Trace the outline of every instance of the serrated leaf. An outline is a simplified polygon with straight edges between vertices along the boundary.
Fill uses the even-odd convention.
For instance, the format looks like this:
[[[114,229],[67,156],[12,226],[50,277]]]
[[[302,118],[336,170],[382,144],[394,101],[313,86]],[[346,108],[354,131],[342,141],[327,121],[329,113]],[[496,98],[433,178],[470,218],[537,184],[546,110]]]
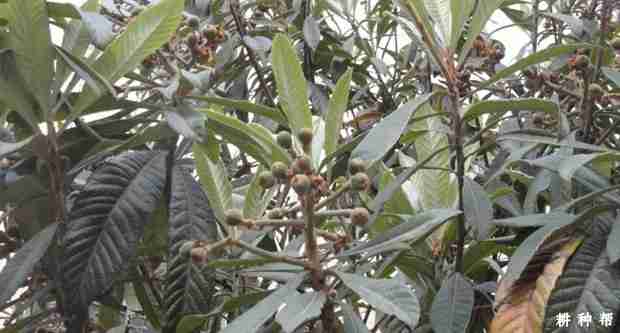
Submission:
[[[525,98],[523,99],[491,100],[482,101],[474,104],[472,106],[468,107],[464,114],[463,119],[466,121],[475,119],[484,114],[492,114],[498,117],[509,111],[539,111],[547,113],[554,113],[559,112],[558,105],[553,101],[534,98]]]
[[[113,83],[134,69],[146,58],[166,43],[176,30],[181,19],[181,15],[185,0],[162,0],[142,11],[127,27],[124,32],[108,45],[103,53],[92,65],[93,69],[109,81]],[[80,96],[74,105],[74,110],[65,123],[70,123],[77,117],[89,106],[96,102],[99,97],[94,91],[87,89]]]
[[[611,265],[605,249],[605,245],[614,219],[598,219],[592,225],[592,229],[589,236],[571,258],[557,282],[548,301],[544,319],[544,332],[561,332],[565,331],[576,332],[583,331],[584,327],[579,327],[578,317],[580,313],[590,313],[593,318],[591,325],[588,330],[596,332],[613,332],[617,320],[616,315],[620,307],[620,268],[616,265]],[[559,313],[568,313],[571,319],[568,329],[558,327],[556,320]],[[604,313],[613,313],[612,325],[604,325],[597,318]]]
[[[412,114],[421,106],[427,102],[433,94],[425,94],[409,102],[402,106],[385,118],[374,127],[351,153],[351,159],[355,158],[359,158],[368,162],[373,163],[382,158],[398,140],[400,136],[406,127]]]
[[[468,177],[464,178],[463,198],[465,219],[469,226],[473,226],[476,239],[481,240],[486,239],[489,235],[491,227],[491,221],[493,217],[493,210],[492,203],[483,187]]]
[[[469,323],[474,304],[474,291],[471,284],[459,273],[455,273],[443,282],[441,288],[433,300],[430,317],[433,330],[438,333],[446,333],[465,332]]]
[[[210,155],[208,143],[204,144],[200,143],[194,143],[193,148],[193,153],[197,171],[201,185],[207,194],[209,203],[219,221],[225,221],[225,211],[232,208],[232,186],[230,182],[224,165],[219,157],[214,161]]]
[[[15,254],[6,264],[0,273],[0,285],[2,285],[2,289],[0,289],[0,304],[6,304],[25,281],[41,258],[44,256],[54,237],[58,224],[54,223],[42,230],[17,250]]]
[[[381,249],[389,247],[402,242],[413,242],[425,237],[442,224],[448,220],[461,214],[460,210],[450,209],[435,209],[408,216],[408,220],[380,234],[376,237],[365,243],[343,252],[341,256],[349,256],[365,252],[374,253]]]
[[[297,57],[295,50],[291,44],[290,40],[283,34],[278,34],[274,39],[272,49],[272,63],[275,80],[280,99],[280,103],[288,118],[289,124],[295,136],[304,128],[312,128],[312,124],[311,113],[308,104],[307,86],[300,63]]]
[[[337,83],[329,102],[328,111],[324,116],[326,125],[325,134],[325,152],[326,156],[331,154],[336,151],[342,127],[344,113],[347,108],[349,97],[350,86],[353,70],[349,68],[340,78]]]
[[[62,260],[63,284],[67,288],[66,292],[70,310],[79,313],[85,310],[93,299],[108,291],[112,284],[123,276],[129,264],[129,260],[135,253],[138,241],[141,237],[148,217],[155,209],[163,192],[165,181],[165,153],[146,151],[125,153],[106,163],[94,172],[89,178],[84,190],[80,192],[68,217],[67,229],[64,238],[64,256]]]
[[[370,333],[370,332],[366,325],[354,312],[352,307],[347,303],[340,303],[341,306],[344,324],[344,333]]]
[[[116,98],[116,91],[112,85],[103,77],[92,69],[91,66],[84,62],[78,57],[60,47],[55,47],[56,52],[68,67],[74,71],[91,89],[95,90],[98,95],[102,95],[107,93]]]
[[[199,185],[189,172],[179,166],[175,166],[172,173],[169,227],[170,244],[168,265],[164,286],[164,318],[165,325],[164,332],[175,332],[177,322],[184,315],[202,313],[208,313],[213,305],[213,296],[216,292],[215,285],[215,270],[207,269],[204,264],[194,262],[190,256],[179,252],[184,243],[190,241],[205,241],[212,242],[217,239],[217,229],[215,216],[209,205],[209,201]]]
[[[327,299],[327,295],[322,290],[317,292],[310,292],[302,294],[297,294],[288,298],[286,301],[286,305],[276,316],[276,320],[282,327],[285,332],[290,333],[294,332],[297,327],[309,320],[317,317],[321,314],[321,310]]]
[[[370,279],[354,274],[345,273],[338,271],[334,271],[347,287],[356,293],[369,304],[375,308],[387,314],[393,315],[411,327],[416,327],[420,316],[420,306],[417,298],[414,292],[407,286],[394,279]]]
[[[27,88],[27,84],[17,70],[16,56],[14,51],[9,49],[0,49],[0,99],[5,105],[14,110],[33,128],[38,128],[38,124],[41,119],[39,109],[36,99]]]
[[[505,285],[508,289],[519,279],[532,258],[536,253],[541,245],[547,241],[554,238],[558,234],[567,229],[577,219],[575,218],[556,221],[553,221],[540,228],[533,233],[522,242],[513,254],[505,274],[502,278],[501,283]]]
[[[544,314],[545,304],[559,276],[561,275],[566,263],[579,243],[579,241],[573,241],[563,246],[559,251],[554,254],[550,262],[546,263],[540,274],[528,283],[516,289],[508,290],[504,285],[500,284],[496,294],[496,304],[500,304],[498,310],[494,317],[490,327],[490,333],[519,333],[542,332],[542,321]]]
[[[302,273],[296,275],[293,279],[289,280],[285,285],[280,287],[275,291],[260,302],[248,310],[223,329],[220,333],[231,333],[246,332],[251,333],[257,330],[278,311],[279,307],[287,301],[291,297],[298,294],[296,288],[302,283],[306,273]]]
[[[51,103],[50,90],[54,74],[54,52],[51,40],[46,0],[20,0],[18,1],[10,1],[8,5],[9,20],[12,42],[12,47],[16,54],[17,68],[28,88],[35,97],[39,105],[44,112],[49,112]]]
[[[574,52],[578,49],[587,49],[596,48],[596,46],[586,43],[582,43],[578,44],[570,44],[550,47],[530,55],[499,71],[493,76],[489,80],[485,81],[480,85],[479,89],[485,88],[496,82],[509,76],[530,66],[541,63],[555,57]],[[506,0],[495,0],[491,1],[487,1],[490,3],[496,1],[502,2]],[[486,1],[478,3],[485,4],[488,2]],[[461,57],[464,57],[465,53],[461,53]],[[472,39],[471,43],[473,43]]]
[[[315,18],[310,15],[305,18],[303,26],[303,35],[305,41],[312,50],[315,50],[320,42],[321,36],[319,25]]]

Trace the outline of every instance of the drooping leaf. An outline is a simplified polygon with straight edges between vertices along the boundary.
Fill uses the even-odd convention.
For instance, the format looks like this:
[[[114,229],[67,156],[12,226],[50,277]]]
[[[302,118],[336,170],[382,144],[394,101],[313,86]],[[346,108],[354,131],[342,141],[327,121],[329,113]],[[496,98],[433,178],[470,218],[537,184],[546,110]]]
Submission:
[[[337,275],[347,287],[356,293],[365,301],[377,309],[387,314],[393,315],[411,327],[416,327],[420,316],[420,307],[418,299],[413,291],[407,286],[394,279],[370,279],[358,275],[336,271]]]
[[[589,235],[567,264],[563,273],[557,281],[548,301],[544,318],[544,332],[561,332],[566,329],[557,326],[557,315],[561,313],[568,313],[571,319],[566,331],[575,332],[583,331],[583,327],[579,327],[578,314],[590,313],[593,320],[588,330],[599,332],[613,332],[617,320],[616,315],[620,307],[620,268],[616,265],[611,265],[607,254],[605,250],[608,236],[614,219],[597,219],[593,224]],[[598,320],[603,313],[614,313],[611,325],[607,325]]]
[[[431,323],[434,331],[438,333],[442,333],[465,332],[469,323],[474,304],[474,291],[471,284],[460,273],[455,273],[443,282],[441,288],[435,297],[433,301],[431,312]]]
[[[116,98],[116,91],[112,85],[103,77],[92,69],[92,67],[70,52],[60,47],[55,47],[56,52],[68,67],[72,70],[92,89],[99,95],[107,93]]]
[[[273,314],[277,312],[279,307],[292,297],[298,293],[296,289],[302,282],[306,274],[297,274],[297,275],[264,299],[244,313],[223,329],[220,333],[256,332]]]
[[[289,39],[285,35],[279,34],[274,38],[272,50],[272,61],[273,71],[280,99],[280,103],[288,118],[289,125],[296,136],[303,128],[312,128],[312,124],[311,113],[308,104],[307,86],[300,63]]]
[[[344,252],[342,255],[347,256],[358,254],[365,252],[374,253],[382,249],[387,248],[401,242],[413,242],[425,237],[442,224],[448,220],[461,214],[460,210],[450,209],[433,209],[410,216],[407,221],[401,223],[377,236],[369,241]]]
[[[494,116],[500,116],[509,111],[517,112],[518,111],[539,111],[553,114],[559,111],[556,103],[552,101],[534,98],[525,98],[523,99],[489,100],[482,101],[474,104],[466,109],[463,119],[466,121],[474,119],[484,114],[494,114]]]
[[[39,105],[44,112],[49,112],[51,103],[50,89],[54,73],[54,52],[51,40],[46,0],[21,0],[19,1],[10,1],[8,5],[9,21],[12,39],[12,47],[16,54],[17,69],[30,91],[35,97]]]
[[[110,82],[114,83],[141,63],[143,59],[150,55],[167,42],[170,37],[176,30],[181,19],[181,14],[185,0],[161,0],[143,11],[129,24],[124,32],[108,45],[103,53],[92,65],[93,69]],[[89,106],[96,102],[99,97],[94,91],[88,89],[83,92],[75,103],[73,112],[65,123],[70,123],[77,117]]]
[[[347,303],[341,303],[341,307],[344,321],[344,333],[370,333],[370,332],[366,325],[354,312],[352,307]]]
[[[285,332],[290,333],[294,332],[297,327],[309,320],[317,317],[321,314],[321,310],[327,299],[327,296],[324,291],[319,291],[317,292],[311,292],[293,295],[286,299],[286,305],[276,316],[276,321],[281,325]]]
[[[213,296],[215,292],[215,270],[207,269],[203,263],[194,262],[188,253],[178,253],[184,243],[190,241],[205,241],[212,242],[217,239],[217,228],[214,214],[209,205],[209,201],[200,186],[188,171],[179,166],[175,166],[172,173],[169,228],[170,245],[169,252],[169,258],[164,286],[164,311],[165,325],[164,332],[175,332],[176,325],[181,316],[189,314],[208,313],[213,305]]]
[[[146,151],[125,153],[105,163],[90,176],[84,190],[80,192],[68,217],[67,229],[63,239],[64,251],[62,266],[65,290],[71,312],[82,313],[94,298],[108,291],[112,284],[123,276],[136,250],[138,240],[142,237],[143,230],[149,215],[156,207],[163,192],[165,181],[165,153]]]
[[[403,131],[406,127],[411,115],[421,106],[429,100],[432,94],[427,94],[416,98],[402,106],[385,118],[376,126],[372,129],[354,150],[351,154],[351,159],[358,158],[373,163],[384,156],[398,140]]]
[[[573,241],[563,246],[559,251],[553,254],[551,261],[545,263],[543,269],[536,278],[516,289],[507,289],[504,285],[500,284],[497,293],[496,302],[499,306],[498,310],[490,325],[490,333],[521,333],[542,332],[542,322],[545,309],[545,305],[557,280],[561,274],[568,260],[578,245],[580,241]]]
[[[489,235],[491,227],[491,221],[493,217],[493,209],[492,204],[484,188],[468,177],[465,177],[463,192],[464,213],[468,225],[473,226],[476,239],[481,240],[486,239]]]
[[[215,161],[209,152],[209,144],[213,144],[208,142],[204,144],[198,143],[194,143],[193,148],[193,152],[196,163],[196,169],[203,188],[207,194],[209,203],[219,221],[225,221],[225,211],[232,208],[232,186],[230,182],[225,167],[218,155]]]
[[[0,290],[0,304],[4,304],[10,300],[17,290],[21,287],[33,270],[35,266],[45,254],[55,235],[58,224],[54,223],[45,228],[23,245],[7,263],[4,268],[0,271],[0,284],[2,287]]]
[[[325,122],[326,126],[325,133],[325,152],[326,156],[331,154],[336,151],[343,121],[343,117],[348,105],[350,85],[353,71],[349,68],[340,78],[337,83],[329,103],[328,110],[325,116]]]
[[[315,50],[320,42],[321,36],[319,25],[317,21],[312,15],[306,17],[304,21],[303,28],[303,33],[305,41],[311,49]]]

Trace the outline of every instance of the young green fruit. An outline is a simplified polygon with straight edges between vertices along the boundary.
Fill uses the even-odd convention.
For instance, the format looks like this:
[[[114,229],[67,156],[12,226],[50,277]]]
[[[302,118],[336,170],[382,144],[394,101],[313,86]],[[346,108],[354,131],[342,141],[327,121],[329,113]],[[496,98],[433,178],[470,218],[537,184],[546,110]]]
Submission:
[[[359,192],[363,192],[368,190],[370,186],[370,180],[367,174],[363,172],[358,172],[350,178],[351,184],[351,189],[354,191]]]
[[[620,50],[620,37],[615,37],[617,38],[612,39],[611,44],[612,48],[614,48],[614,50]]]
[[[258,179],[258,183],[262,188],[267,189],[268,189],[274,186],[276,182],[273,174],[269,171],[264,171],[259,174]]]
[[[367,224],[369,220],[370,215],[367,209],[362,207],[358,207],[353,209],[350,215],[351,223],[356,226],[363,226]]]
[[[240,225],[244,223],[244,219],[243,214],[240,209],[230,209],[225,212],[225,223],[228,225],[232,226],[236,226]]]
[[[286,149],[290,149],[292,146],[292,137],[290,133],[286,131],[282,131],[277,134],[276,140],[279,145],[283,148]]]
[[[274,162],[271,168],[271,172],[274,177],[282,180],[287,179],[288,175],[288,167],[285,163],[277,161],[278,162]]]
[[[599,97],[603,95],[604,95],[605,91],[599,84],[593,83],[589,85],[588,90],[591,96],[595,97]]]
[[[304,174],[298,174],[293,177],[291,181],[291,185],[295,192],[300,196],[307,194],[311,191],[311,181],[309,177]]]

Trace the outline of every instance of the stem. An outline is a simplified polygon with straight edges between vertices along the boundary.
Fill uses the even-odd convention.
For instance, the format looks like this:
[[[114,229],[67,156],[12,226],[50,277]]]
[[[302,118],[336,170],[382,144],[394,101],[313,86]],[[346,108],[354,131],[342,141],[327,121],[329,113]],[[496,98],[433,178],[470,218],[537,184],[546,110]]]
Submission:
[[[259,256],[275,260],[281,262],[286,263],[297,266],[303,267],[306,269],[313,269],[306,262],[292,258],[288,256],[281,256],[265,250],[263,250],[245,242],[240,240],[232,240],[229,242],[233,245]]]
[[[538,34],[539,12],[539,4],[540,0],[534,0],[533,5],[533,17],[532,38],[532,53],[536,53],[537,51]]]
[[[315,231],[314,220],[314,213],[313,196],[310,193],[302,198],[303,204],[303,212],[305,224],[305,250],[311,269],[313,286],[315,290],[321,290],[321,283],[320,260],[318,250],[318,245]]]
[[[452,115],[454,128],[453,127],[456,159],[457,164],[456,166],[457,170],[456,170],[458,185],[458,208],[462,213],[464,210],[463,189],[464,185],[465,169],[465,159],[463,147],[462,126],[462,120],[459,114],[458,107],[458,97],[451,94],[449,99],[450,103],[448,103],[449,111]],[[458,273],[463,273],[463,257],[466,233],[464,214],[460,214],[458,219],[457,230],[457,251],[456,255],[455,268]]]

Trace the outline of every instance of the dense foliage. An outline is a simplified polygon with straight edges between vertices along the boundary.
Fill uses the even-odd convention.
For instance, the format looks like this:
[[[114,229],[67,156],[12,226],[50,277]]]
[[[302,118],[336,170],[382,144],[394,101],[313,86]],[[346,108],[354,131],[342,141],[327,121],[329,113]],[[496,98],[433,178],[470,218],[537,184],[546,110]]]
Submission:
[[[317,1],[159,0],[87,0],[81,7],[44,0],[0,0],[0,264],[0,332],[292,332],[619,332],[620,309],[620,186],[617,181],[620,149],[620,2],[613,0],[433,0]],[[523,45],[495,38],[506,28],[530,37]]]

